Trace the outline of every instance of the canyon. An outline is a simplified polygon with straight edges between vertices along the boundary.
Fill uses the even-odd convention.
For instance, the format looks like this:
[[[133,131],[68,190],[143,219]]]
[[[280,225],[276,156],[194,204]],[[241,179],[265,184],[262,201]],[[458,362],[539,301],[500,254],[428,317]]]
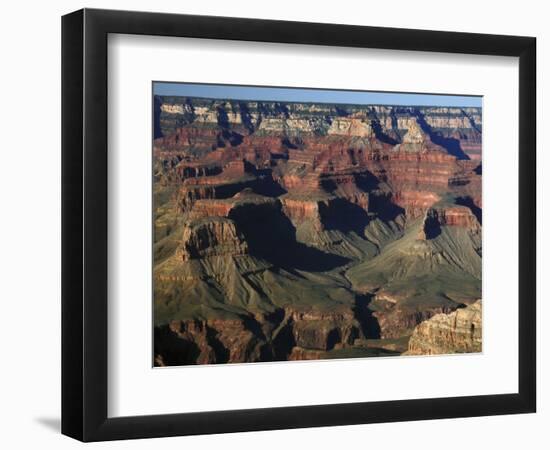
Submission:
[[[471,352],[481,351],[482,168],[481,163],[482,127],[481,108],[352,105],[228,100],[154,95],[153,202],[154,365],[162,366]]]

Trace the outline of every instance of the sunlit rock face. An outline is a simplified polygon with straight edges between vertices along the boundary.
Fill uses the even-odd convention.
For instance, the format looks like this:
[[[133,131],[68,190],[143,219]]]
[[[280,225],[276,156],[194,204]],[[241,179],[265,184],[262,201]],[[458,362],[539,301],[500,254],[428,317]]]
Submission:
[[[419,107],[311,104],[218,100],[177,97],[156,97],[153,158],[155,365],[203,364],[396,355],[474,352],[481,349],[481,289],[482,222],[481,169],[482,116],[480,108]]]
[[[242,235],[238,232],[235,224],[232,220],[218,217],[213,217],[190,222],[185,225],[182,235],[181,245],[178,250],[183,261],[194,259],[198,259],[216,255],[240,255],[248,253],[248,246]]]
[[[438,314],[418,325],[411,336],[406,354],[411,355],[423,355],[482,352],[482,302],[479,300],[465,308],[461,308],[449,314]]]

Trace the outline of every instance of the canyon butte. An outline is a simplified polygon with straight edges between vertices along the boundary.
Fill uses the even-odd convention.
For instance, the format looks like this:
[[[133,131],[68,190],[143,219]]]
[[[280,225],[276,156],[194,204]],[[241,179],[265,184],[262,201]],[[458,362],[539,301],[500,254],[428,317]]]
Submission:
[[[482,219],[481,176],[482,108],[384,106],[265,102],[154,96],[153,187],[154,257],[154,365],[159,366],[381,356],[408,354],[419,355],[481,351],[481,225]]]

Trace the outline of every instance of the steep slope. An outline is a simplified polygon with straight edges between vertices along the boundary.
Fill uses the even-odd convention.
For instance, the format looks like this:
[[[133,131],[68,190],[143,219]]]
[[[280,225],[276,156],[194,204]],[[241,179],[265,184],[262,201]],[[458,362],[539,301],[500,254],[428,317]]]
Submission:
[[[378,320],[382,337],[397,337],[406,333],[419,323],[434,314],[452,311],[461,305],[470,303],[479,297],[481,289],[481,231],[479,223],[468,208],[454,206],[450,208],[431,209],[427,211],[424,218],[416,221],[408,227],[404,236],[388,245],[379,255],[349,269],[346,273],[355,290],[371,296],[370,307]],[[458,210],[463,214],[450,215],[449,210],[454,212]],[[459,221],[454,218],[462,217]]]

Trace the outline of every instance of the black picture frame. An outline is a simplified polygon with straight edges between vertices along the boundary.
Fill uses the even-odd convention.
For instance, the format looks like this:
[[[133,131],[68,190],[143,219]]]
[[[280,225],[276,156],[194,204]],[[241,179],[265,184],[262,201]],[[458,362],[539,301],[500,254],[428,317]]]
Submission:
[[[62,433],[83,441],[91,441],[341,425],[536,412],[536,51],[536,38],[478,34],[232,18],[84,9],[62,17]],[[306,406],[108,418],[107,413],[108,386],[107,381],[107,193],[107,36],[111,33],[351,47],[490,55],[514,56],[519,58],[519,290],[519,381],[518,392],[507,394]]]

